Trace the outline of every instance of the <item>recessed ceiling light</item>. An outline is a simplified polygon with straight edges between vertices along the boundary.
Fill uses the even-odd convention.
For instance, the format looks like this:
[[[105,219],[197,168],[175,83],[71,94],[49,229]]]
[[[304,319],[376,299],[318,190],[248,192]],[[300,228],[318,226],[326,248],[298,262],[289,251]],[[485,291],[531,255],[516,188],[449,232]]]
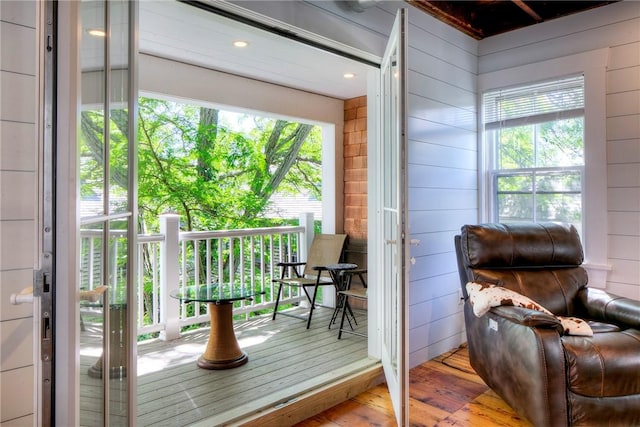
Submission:
[[[236,47],[241,48],[246,47],[248,46],[248,42],[240,40],[233,42],[233,46]]]
[[[349,79],[354,78],[356,75],[353,73],[345,73],[343,76],[344,78]]]
[[[106,36],[106,32],[104,30],[100,29],[88,29],[87,32],[90,35],[97,37],[104,37]]]

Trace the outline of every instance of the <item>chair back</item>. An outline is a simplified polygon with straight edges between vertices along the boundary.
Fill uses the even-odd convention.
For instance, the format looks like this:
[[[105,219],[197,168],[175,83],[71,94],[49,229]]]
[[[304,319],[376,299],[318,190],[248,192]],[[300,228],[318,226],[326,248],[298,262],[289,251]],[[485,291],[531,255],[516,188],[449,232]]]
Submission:
[[[307,258],[303,274],[306,277],[310,276],[315,277],[318,275],[318,271],[313,269],[313,267],[320,266],[324,266],[339,263],[345,246],[347,235],[343,234],[316,234],[312,242]],[[329,278],[328,272],[323,272],[322,274]]]
[[[556,223],[519,223],[515,224],[494,224],[466,225],[462,227],[460,236],[456,236],[456,246],[462,289],[465,299],[468,297],[465,286],[468,281],[481,281],[503,286],[531,298],[557,315],[573,315],[575,308],[575,297],[580,290],[587,285],[587,273],[581,265],[583,261],[583,252],[579,235],[573,225]]]

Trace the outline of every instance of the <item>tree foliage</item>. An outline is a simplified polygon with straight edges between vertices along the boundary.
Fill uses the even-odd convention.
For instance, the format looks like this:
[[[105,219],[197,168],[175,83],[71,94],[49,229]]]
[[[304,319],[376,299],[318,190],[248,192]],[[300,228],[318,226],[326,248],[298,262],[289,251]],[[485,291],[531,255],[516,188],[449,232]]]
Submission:
[[[499,221],[536,220],[540,221],[549,220],[570,222],[580,225],[582,212],[581,196],[582,188],[582,175],[579,168],[584,164],[583,123],[582,118],[576,118],[500,129],[496,142],[498,171],[496,179],[498,197],[497,204]]]
[[[192,230],[240,228],[269,225],[264,214],[275,191],[291,194],[305,190],[320,200],[321,164],[321,135],[319,129],[307,124],[250,116],[241,116],[244,130],[232,130],[222,122],[220,110],[148,98],[140,98],[138,116],[138,200],[141,223],[152,229],[156,228],[158,215],[168,211],[181,214],[184,229]],[[82,113],[82,149],[81,165],[83,197],[89,197],[100,192],[103,160],[102,124],[103,114],[95,111]],[[117,149],[122,129],[126,129],[126,114],[112,114],[110,150]],[[109,170],[114,185],[126,186],[126,166],[112,165]]]

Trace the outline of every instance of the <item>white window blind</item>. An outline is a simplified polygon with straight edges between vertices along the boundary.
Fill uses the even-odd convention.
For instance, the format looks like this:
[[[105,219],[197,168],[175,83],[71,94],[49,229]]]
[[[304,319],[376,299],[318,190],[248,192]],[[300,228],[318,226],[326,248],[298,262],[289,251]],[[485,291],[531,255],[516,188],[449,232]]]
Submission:
[[[514,88],[503,89],[486,92],[483,97],[485,130],[491,130],[528,124],[543,123],[548,121],[578,117],[584,115],[584,77],[582,75],[559,80],[555,80],[551,82],[545,82]]]

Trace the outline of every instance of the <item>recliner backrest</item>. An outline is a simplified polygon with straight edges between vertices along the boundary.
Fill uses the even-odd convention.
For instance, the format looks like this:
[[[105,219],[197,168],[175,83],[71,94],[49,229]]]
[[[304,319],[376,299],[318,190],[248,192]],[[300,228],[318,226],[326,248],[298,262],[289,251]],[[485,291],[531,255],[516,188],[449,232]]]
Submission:
[[[494,224],[466,225],[462,227],[456,246],[459,264],[466,273],[466,277],[461,276],[464,296],[467,297],[464,285],[467,281],[483,281],[506,287],[529,297],[557,315],[573,315],[575,310],[575,298],[580,289],[586,286],[588,280],[586,270],[581,266],[584,257],[579,235],[574,226],[568,224],[552,223],[520,223],[516,224]]]

